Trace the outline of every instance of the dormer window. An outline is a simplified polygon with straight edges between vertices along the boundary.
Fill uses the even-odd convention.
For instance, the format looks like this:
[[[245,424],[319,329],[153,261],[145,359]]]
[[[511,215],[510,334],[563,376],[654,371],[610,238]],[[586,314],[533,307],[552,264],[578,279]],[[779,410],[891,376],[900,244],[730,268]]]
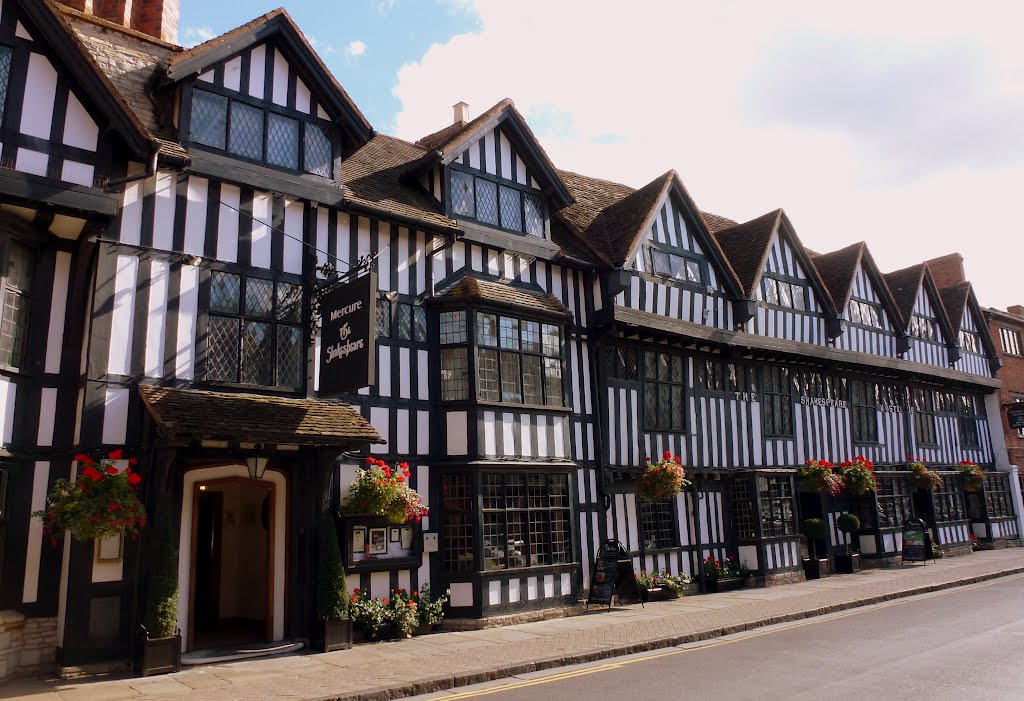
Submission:
[[[912,337],[931,342],[937,342],[941,338],[937,321],[931,318],[915,314],[912,318],[910,331]]]
[[[965,351],[977,354],[982,354],[982,347],[980,335],[974,332],[962,329],[959,333],[959,337],[960,347]]]
[[[766,275],[762,279],[760,292],[762,301],[770,305],[803,311],[807,311],[807,293],[805,288],[802,284],[773,278]]]
[[[700,285],[704,284],[703,264],[699,259],[666,250],[649,244],[645,250],[646,266],[647,270],[655,275],[671,278]]]
[[[545,209],[543,199],[529,188],[513,182],[501,180],[485,174],[470,173],[452,168],[449,172],[451,213],[459,218],[473,219],[483,224],[515,232],[543,237],[545,233]]]
[[[201,89],[195,88],[192,94],[189,138],[191,142],[226,152],[238,157],[291,171],[308,173],[327,178],[333,177],[334,146],[327,125],[288,115],[271,108],[259,106]]]
[[[866,302],[851,299],[849,306],[849,319],[851,323],[869,327],[876,329],[882,329],[881,312],[880,308]]]

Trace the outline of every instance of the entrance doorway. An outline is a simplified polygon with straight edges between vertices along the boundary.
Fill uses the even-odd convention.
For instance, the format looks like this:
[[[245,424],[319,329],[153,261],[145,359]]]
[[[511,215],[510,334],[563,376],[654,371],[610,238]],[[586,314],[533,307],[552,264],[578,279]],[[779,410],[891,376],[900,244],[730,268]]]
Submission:
[[[275,487],[274,483],[242,478],[197,481],[193,489],[192,593],[189,637],[192,649],[229,647],[272,640]]]

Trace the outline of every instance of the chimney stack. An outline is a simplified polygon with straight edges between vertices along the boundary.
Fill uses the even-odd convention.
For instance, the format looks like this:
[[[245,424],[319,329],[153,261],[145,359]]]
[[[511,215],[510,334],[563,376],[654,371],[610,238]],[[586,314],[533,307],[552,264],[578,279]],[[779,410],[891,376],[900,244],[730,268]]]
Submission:
[[[953,253],[926,261],[937,287],[940,289],[952,286],[966,281],[963,265],[963,257],[958,253]]]
[[[454,124],[466,124],[469,120],[469,104],[461,101],[453,105],[454,115]]]
[[[1020,305],[1007,306],[1007,310],[1009,313],[1024,317],[1024,306]]]
[[[63,4],[81,12],[92,15],[148,35],[160,40],[171,43],[177,43],[177,33],[181,0],[60,0]]]

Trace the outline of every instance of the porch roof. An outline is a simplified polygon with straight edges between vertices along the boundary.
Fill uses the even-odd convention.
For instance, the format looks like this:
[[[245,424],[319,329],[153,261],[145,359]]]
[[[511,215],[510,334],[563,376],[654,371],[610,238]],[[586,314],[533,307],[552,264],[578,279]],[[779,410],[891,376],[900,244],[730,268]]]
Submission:
[[[341,402],[327,399],[297,398],[140,385],[139,392],[146,407],[165,438],[190,440],[206,439],[323,446],[339,446],[357,443],[386,443],[375,428],[352,407]]]

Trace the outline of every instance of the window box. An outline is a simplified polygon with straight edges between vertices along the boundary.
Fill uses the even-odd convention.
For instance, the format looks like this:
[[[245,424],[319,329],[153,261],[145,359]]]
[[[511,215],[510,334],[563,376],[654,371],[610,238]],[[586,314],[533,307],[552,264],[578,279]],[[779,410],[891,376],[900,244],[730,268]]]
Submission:
[[[735,577],[713,578],[706,578],[706,589],[707,593],[719,593],[741,589],[745,587],[746,583],[746,577]]]

